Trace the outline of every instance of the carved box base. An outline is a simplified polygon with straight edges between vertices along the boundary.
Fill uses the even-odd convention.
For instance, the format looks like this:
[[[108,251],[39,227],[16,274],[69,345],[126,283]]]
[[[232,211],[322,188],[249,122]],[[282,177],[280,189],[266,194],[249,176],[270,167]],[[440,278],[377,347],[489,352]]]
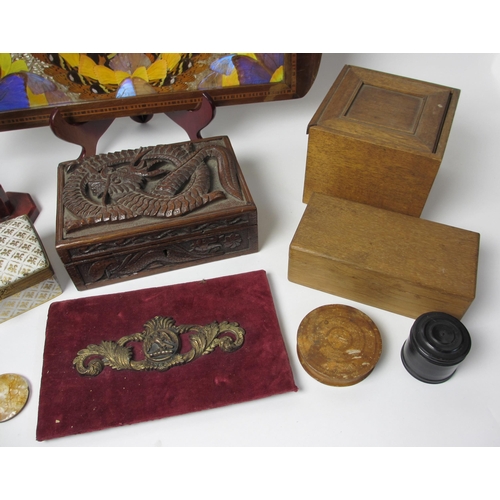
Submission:
[[[99,155],[59,166],[56,235],[56,249],[77,289],[83,290],[134,278],[255,252],[258,248],[257,211],[227,136],[202,140]]]

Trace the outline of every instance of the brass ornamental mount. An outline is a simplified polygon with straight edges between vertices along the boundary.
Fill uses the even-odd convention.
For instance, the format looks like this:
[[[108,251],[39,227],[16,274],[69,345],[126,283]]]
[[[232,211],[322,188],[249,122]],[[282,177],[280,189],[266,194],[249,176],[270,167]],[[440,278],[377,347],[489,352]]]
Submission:
[[[92,344],[79,351],[77,356],[72,362],[80,375],[95,376],[100,374],[106,365],[116,370],[123,370],[127,369],[137,371],[152,370],[165,371],[175,366],[187,364],[205,354],[209,354],[218,347],[224,352],[231,353],[241,348],[244,342],[245,330],[236,323],[225,322],[219,323],[215,321],[206,326],[194,325],[175,325],[175,320],[170,317],[156,316],[145,323],[142,332],[122,337],[117,342],[111,341],[103,341],[98,345]],[[131,342],[142,342],[144,359],[133,359],[133,348],[126,345]],[[189,337],[191,349],[183,353],[179,352],[182,345],[180,335],[188,332],[193,332]]]

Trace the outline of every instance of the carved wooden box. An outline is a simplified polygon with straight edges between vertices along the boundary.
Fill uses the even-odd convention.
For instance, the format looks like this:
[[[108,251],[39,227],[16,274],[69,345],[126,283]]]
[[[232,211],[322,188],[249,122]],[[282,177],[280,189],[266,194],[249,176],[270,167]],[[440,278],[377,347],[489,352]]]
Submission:
[[[56,235],[57,251],[77,289],[83,290],[125,280],[235,256],[256,252],[258,248],[257,210],[236,159],[228,137],[218,137],[204,140],[143,148],[136,150],[98,155],[59,166]]]
[[[331,197],[314,192],[291,243],[289,258],[289,281],[413,318],[430,311],[440,311],[461,318],[475,297],[479,244],[479,233],[472,232],[338,198]]]
[[[429,83],[352,66],[345,66],[309,124],[308,131],[309,136],[303,201],[307,203],[314,191],[414,216],[420,216],[440,165],[444,154],[459,96],[459,90]]]

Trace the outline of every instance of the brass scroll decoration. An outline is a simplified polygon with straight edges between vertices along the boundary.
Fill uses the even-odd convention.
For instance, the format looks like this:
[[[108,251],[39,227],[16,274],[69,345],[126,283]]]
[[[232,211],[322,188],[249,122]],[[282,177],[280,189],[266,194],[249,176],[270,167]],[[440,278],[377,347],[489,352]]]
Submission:
[[[238,324],[225,321],[221,323],[215,321],[207,326],[191,325],[175,325],[175,320],[170,317],[156,316],[145,323],[142,332],[122,337],[117,341],[102,341],[99,345],[91,344],[79,351],[77,356],[72,362],[80,375],[95,376],[100,374],[106,365],[116,370],[122,370],[129,369],[138,371],[151,370],[165,371],[175,366],[187,364],[205,354],[209,354],[218,347],[223,351],[229,353],[236,351],[243,345],[245,332]],[[142,342],[142,347],[144,359],[133,359],[133,347],[126,345],[132,342]],[[191,349],[186,352],[181,353],[181,340],[180,335],[187,332],[193,332],[189,337]]]

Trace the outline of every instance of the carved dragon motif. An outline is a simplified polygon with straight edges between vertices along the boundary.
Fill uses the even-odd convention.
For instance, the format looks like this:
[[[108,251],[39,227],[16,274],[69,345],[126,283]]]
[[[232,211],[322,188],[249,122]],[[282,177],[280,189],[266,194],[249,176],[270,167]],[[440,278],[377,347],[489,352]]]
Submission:
[[[216,200],[225,198],[227,194],[241,200],[243,199],[232,155],[225,147],[210,144],[197,150],[192,142],[172,145],[162,145],[93,156],[85,158],[72,166],[63,190],[62,198],[64,206],[79,219],[66,219],[65,226],[66,231],[73,231],[81,228],[106,222],[127,220],[143,216],[171,218],[181,216]],[[224,191],[211,189],[212,182],[210,168],[206,162],[211,158],[217,160],[217,171],[220,183]]]

